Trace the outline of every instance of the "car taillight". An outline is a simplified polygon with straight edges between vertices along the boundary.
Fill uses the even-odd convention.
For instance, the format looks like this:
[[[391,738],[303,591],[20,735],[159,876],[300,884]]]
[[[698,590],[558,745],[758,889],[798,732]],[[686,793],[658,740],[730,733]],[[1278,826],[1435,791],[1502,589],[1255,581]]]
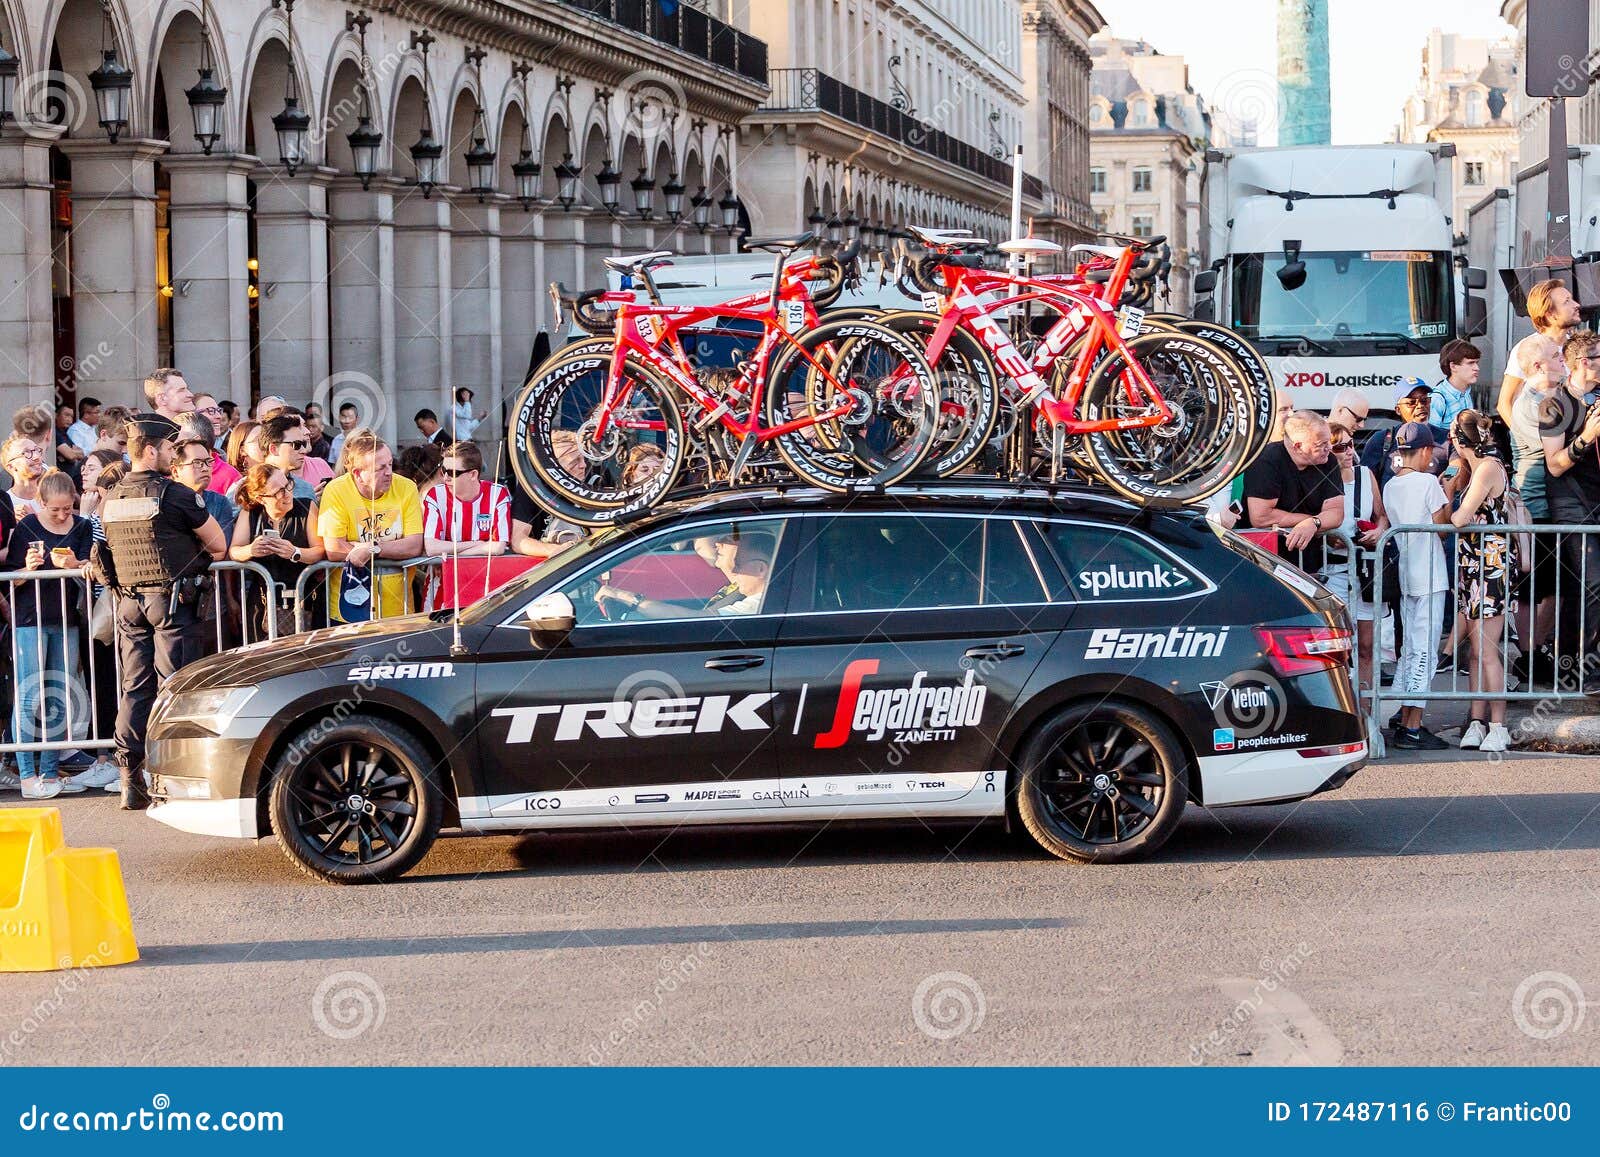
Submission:
[[[1298,754],[1303,758],[1317,758],[1364,753],[1367,745],[1365,741],[1358,741],[1341,745],[1307,748],[1298,749]]]
[[[1332,667],[1349,664],[1352,646],[1352,633],[1347,630],[1323,626],[1303,627],[1258,628],[1256,632],[1263,652],[1278,675],[1287,677],[1324,670]]]

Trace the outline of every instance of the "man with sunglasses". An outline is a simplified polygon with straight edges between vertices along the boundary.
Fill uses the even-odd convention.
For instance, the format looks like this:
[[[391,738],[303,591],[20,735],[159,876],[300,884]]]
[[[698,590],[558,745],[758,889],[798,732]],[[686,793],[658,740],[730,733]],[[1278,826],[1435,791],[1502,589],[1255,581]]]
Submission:
[[[311,443],[310,436],[301,417],[296,414],[283,414],[267,421],[264,426],[264,440],[268,463],[284,471],[294,481],[294,497],[315,500],[317,496],[316,487],[300,475]]]
[[[445,479],[423,495],[424,553],[449,557],[491,557],[508,553],[511,536],[511,494],[505,486],[482,478],[482,451],[472,442],[456,442],[447,448],[443,463]],[[436,571],[430,582],[425,606],[430,610],[436,608],[439,585]]]
[[[240,474],[215,447],[214,439],[210,482],[207,488],[219,495],[226,495],[241,478]],[[224,411],[215,396],[208,393],[196,393],[194,397],[194,413],[205,419],[213,431],[222,429],[226,420]]]

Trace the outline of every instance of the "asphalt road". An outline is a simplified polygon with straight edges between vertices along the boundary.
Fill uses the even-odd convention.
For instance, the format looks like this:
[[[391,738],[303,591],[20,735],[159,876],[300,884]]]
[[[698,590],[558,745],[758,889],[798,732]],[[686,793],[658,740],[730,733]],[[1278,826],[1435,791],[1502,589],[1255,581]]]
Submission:
[[[115,969],[0,977],[0,1065],[27,1064],[1078,1064],[1594,1064],[1600,1057],[1600,992],[1600,801],[1593,758],[1531,757],[1374,765],[1337,793],[1290,807],[1190,812],[1157,862],[1093,869],[1045,859],[997,828],[851,827],[444,839],[411,877],[390,887],[342,888],[306,882],[275,847],[186,836],[117,811],[110,796],[61,800],[69,843],[119,847],[143,959]]]

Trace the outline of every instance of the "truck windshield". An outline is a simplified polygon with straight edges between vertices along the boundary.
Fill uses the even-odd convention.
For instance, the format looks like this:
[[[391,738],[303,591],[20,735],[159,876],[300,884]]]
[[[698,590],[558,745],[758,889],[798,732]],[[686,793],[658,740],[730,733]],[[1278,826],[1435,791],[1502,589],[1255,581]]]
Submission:
[[[1283,254],[1245,254],[1235,257],[1232,300],[1233,328],[1248,338],[1266,343],[1269,353],[1274,338],[1289,341],[1305,338],[1329,352],[1351,355],[1395,352],[1430,353],[1439,351],[1452,334],[1449,253],[1423,251],[1321,251],[1300,254],[1307,273],[1303,284],[1292,290],[1285,289],[1276,274],[1284,264]]]

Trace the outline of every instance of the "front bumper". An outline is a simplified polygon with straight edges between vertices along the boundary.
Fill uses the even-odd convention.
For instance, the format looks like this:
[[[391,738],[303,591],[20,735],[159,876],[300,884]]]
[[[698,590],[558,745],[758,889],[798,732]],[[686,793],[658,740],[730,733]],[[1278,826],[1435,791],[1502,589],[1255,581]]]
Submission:
[[[183,734],[177,736],[156,734],[147,742],[146,769],[150,773],[152,803],[147,816],[178,830],[197,834],[254,839],[260,835],[255,794],[245,788],[248,761],[257,736],[239,731],[257,732],[266,721],[236,720],[226,736]],[[208,790],[205,798],[196,798],[191,788],[202,782]]]

